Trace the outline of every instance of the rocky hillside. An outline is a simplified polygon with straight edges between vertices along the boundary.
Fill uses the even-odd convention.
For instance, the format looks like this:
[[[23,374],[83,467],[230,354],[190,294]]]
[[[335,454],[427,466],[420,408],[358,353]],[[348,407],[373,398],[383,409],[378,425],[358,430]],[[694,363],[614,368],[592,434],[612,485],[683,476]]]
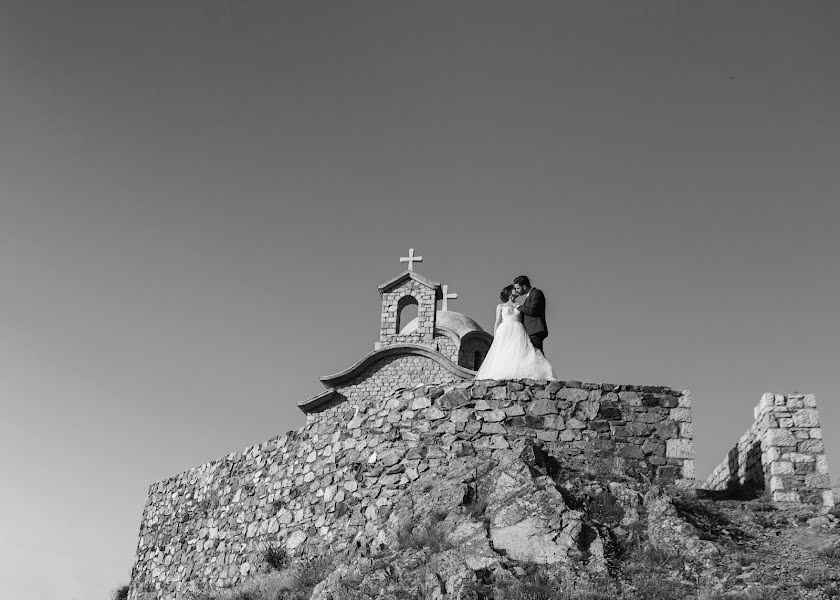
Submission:
[[[450,599],[653,599],[702,598],[727,599],[824,598],[840,596],[840,522],[832,513],[822,514],[811,508],[779,509],[759,497],[751,500],[715,498],[664,487],[608,469],[606,462],[595,468],[550,454],[537,442],[520,440],[488,462],[469,455],[419,475],[391,509],[375,539],[356,544],[338,554],[287,558],[281,545],[266,548],[263,563],[251,579],[226,592],[195,592],[194,599],[274,600],[280,598],[321,600]]]
[[[568,539],[583,536],[582,557],[598,556],[598,548],[610,542],[576,516],[575,485],[564,496],[541,479],[532,484],[542,491],[535,497],[528,489],[517,495],[501,486],[510,479],[524,486],[521,452],[543,453],[553,472],[616,471],[646,494],[648,485],[694,487],[693,435],[690,393],[668,387],[524,380],[451,382],[418,386],[341,402],[309,416],[305,426],[151,485],[141,524],[129,600],[178,600],[203,586],[222,588],[237,585],[261,564],[267,547],[280,547],[295,556],[393,548],[400,517],[434,503],[438,510],[461,505],[467,487],[477,503],[494,504],[487,516],[495,525],[487,531],[494,548],[524,559],[556,564],[567,553]],[[519,496],[541,498],[541,514],[533,517],[522,511],[524,521],[546,520],[544,538],[554,540],[552,549],[526,531],[507,505],[519,501]],[[528,538],[537,549],[527,556],[518,540]],[[455,492],[434,491],[442,481]]]

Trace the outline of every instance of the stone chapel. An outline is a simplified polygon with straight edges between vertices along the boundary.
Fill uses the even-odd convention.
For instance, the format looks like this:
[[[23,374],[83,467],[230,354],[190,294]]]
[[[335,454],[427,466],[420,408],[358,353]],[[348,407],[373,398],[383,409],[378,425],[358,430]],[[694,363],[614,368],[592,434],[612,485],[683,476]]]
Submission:
[[[380,334],[373,351],[339,373],[319,378],[327,390],[298,404],[299,408],[308,415],[320,412],[343,402],[373,395],[390,393],[397,388],[407,388],[430,382],[454,382],[472,380],[494,339],[472,319],[461,313],[448,310],[448,300],[458,296],[448,293],[448,287],[425,277],[414,270],[414,262],[422,262],[422,257],[414,255],[414,249],[409,249],[409,256],[399,260],[409,263],[405,271],[378,286],[382,301]],[[417,317],[406,321],[405,317],[411,310],[416,306]],[[437,309],[441,300],[441,310]]]

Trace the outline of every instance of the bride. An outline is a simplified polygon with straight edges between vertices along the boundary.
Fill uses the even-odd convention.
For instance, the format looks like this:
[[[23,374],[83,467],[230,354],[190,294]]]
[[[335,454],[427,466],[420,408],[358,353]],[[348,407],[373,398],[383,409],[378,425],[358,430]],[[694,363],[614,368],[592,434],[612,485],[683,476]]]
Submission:
[[[512,379],[542,379],[557,380],[553,368],[541,352],[535,350],[522,323],[521,315],[514,300],[516,296],[511,284],[500,292],[502,303],[496,306],[496,319],[494,329],[494,340],[474,379],[491,379],[495,380]]]

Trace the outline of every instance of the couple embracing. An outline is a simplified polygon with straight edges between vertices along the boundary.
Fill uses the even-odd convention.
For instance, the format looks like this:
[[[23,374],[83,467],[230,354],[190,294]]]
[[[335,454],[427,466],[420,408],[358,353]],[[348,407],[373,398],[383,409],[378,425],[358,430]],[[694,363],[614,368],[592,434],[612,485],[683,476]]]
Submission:
[[[543,342],[548,334],[545,317],[546,301],[543,292],[531,286],[528,276],[521,275],[516,278],[513,284],[505,287],[500,294],[501,303],[496,308],[496,319],[494,329],[494,340],[483,362],[476,375],[476,379],[556,379],[555,372],[543,354]],[[518,304],[517,299],[523,300]]]

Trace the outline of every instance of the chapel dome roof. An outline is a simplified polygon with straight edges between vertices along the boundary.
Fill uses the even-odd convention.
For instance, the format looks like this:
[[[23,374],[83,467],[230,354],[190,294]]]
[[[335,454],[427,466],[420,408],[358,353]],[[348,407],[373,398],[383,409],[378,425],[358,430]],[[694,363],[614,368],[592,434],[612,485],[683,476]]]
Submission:
[[[482,332],[484,331],[475,321],[464,314],[452,311],[436,311],[436,328],[446,330],[455,334],[460,339],[472,332]],[[416,330],[418,326],[418,319],[414,318],[400,332],[401,335],[407,334]]]

